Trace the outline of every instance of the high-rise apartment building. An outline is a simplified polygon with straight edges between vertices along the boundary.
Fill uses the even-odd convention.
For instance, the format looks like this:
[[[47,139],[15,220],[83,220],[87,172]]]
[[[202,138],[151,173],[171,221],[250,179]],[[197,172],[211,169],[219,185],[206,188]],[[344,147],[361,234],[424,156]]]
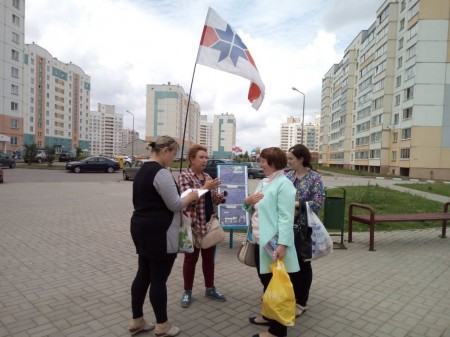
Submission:
[[[111,157],[122,154],[123,146],[122,142],[123,120],[123,114],[119,114],[115,112],[115,105],[110,105],[102,104],[98,103],[98,111],[91,111],[90,114],[89,124],[90,142],[90,155],[101,155]]]
[[[450,64],[449,22],[450,16],[450,2],[446,0],[405,0],[401,1],[385,1],[376,13],[377,19],[368,29],[361,32],[347,48],[343,59],[329,70],[323,80],[320,143],[320,163],[325,166],[335,166],[366,171],[428,179],[450,180],[450,124],[449,85],[450,79],[447,75]]]
[[[21,150],[23,143],[23,113],[24,109],[23,102],[23,74],[24,52],[24,26],[25,4],[23,0],[0,1],[0,28],[1,32],[0,37],[0,151],[11,153],[16,150]]]
[[[214,115],[213,125],[212,142],[212,158],[232,158],[233,153],[232,150],[236,143],[236,120],[234,115],[229,113],[224,113],[226,114]]]
[[[204,145],[207,149],[208,154],[212,155],[213,151],[212,142],[212,137],[213,123],[208,121],[207,116],[208,115],[201,115],[200,118],[200,129],[199,144]]]
[[[160,136],[165,135],[171,136],[178,141],[181,146],[185,127],[187,107],[189,102],[189,108],[186,126],[185,139],[183,154],[187,154],[188,147],[199,142],[200,116],[200,105],[192,99],[189,101],[189,97],[181,86],[177,85],[171,85],[170,82],[166,85],[154,85],[156,84],[147,85],[146,96],[146,140],[149,141],[156,139]]]
[[[23,87],[23,122],[24,144],[30,144],[34,143],[40,148],[49,147],[55,149],[56,153],[73,150],[79,147],[84,151],[89,150],[89,118],[90,96],[90,77],[79,67],[71,63],[65,63],[60,61],[43,48],[33,43],[25,45]]]
[[[124,150],[132,147],[132,143],[133,141],[135,142],[140,139],[139,133],[140,132],[127,129],[123,129],[122,132],[122,150],[120,154],[125,154],[127,151]]]
[[[281,123],[280,136],[280,147],[283,151],[287,152],[291,147],[297,144],[301,144],[302,140],[302,133],[303,131],[303,144],[312,152],[318,152],[319,146],[319,135],[320,125],[319,127],[320,118],[316,117],[314,123],[305,124],[304,123],[302,132],[302,126],[301,118],[292,117],[288,117],[286,123]]]

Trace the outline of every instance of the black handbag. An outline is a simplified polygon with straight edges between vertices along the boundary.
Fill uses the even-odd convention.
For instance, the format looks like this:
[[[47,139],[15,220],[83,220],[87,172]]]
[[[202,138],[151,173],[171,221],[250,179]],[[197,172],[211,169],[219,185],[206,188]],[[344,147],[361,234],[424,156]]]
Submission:
[[[305,208],[302,201],[299,213],[294,222],[294,241],[298,259],[304,261],[312,258],[312,228],[309,227],[307,223],[303,225],[299,224],[300,213],[306,212],[306,206]]]

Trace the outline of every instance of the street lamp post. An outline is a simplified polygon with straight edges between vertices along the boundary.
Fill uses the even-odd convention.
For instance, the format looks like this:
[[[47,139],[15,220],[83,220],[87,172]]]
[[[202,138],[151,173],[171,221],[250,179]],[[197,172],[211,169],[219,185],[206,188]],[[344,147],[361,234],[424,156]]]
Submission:
[[[292,90],[296,91],[303,95],[303,100],[302,117],[302,121],[301,140],[301,144],[303,144],[304,126],[304,122],[305,104],[305,94],[297,89],[298,88],[292,87]]]
[[[133,132],[132,137],[132,162],[134,159],[134,140],[135,136],[134,123],[134,114],[127,110],[127,113],[130,113],[133,117],[133,127],[132,134]]]

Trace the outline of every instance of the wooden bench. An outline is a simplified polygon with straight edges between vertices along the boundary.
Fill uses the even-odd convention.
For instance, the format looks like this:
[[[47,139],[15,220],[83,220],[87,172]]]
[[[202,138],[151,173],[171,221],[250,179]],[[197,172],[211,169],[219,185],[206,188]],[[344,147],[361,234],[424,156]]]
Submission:
[[[447,220],[450,220],[450,214],[448,211],[450,202],[445,203],[443,212],[435,213],[426,213],[404,214],[377,214],[374,208],[368,205],[353,203],[349,204],[349,215],[348,238],[349,243],[353,242],[352,237],[353,221],[366,224],[369,226],[370,234],[370,240],[369,251],[375,251],[374,246],[374,232],[376,223],[393,222],[408,222],[431,221],[442,221],[442,233],[441,238],[446,238],[446,232]],[[354,208],[365,209],[369,211],[369,214],[354,214]]]

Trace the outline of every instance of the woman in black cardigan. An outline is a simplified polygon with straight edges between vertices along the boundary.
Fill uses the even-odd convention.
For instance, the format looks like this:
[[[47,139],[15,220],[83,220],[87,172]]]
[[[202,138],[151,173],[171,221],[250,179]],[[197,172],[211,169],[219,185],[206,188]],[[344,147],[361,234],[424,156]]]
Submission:
[[[167,290],[166,283],[172,269],[178,250],[178,235],[181,223],[181,210],[192,202],[198,200],[198,193],[194,191],[183,198],[180,197],[178,186],[167,168],[172,162],[179,148],[178,143],[172,138],[168,136],[163,136],[154,142],[150,143],[152,150],[151,160],[143,164],[136,176],[133,183],[133,201],[134,209],[130,229],[132,238],[138,255],[138,270],[131,289],[133,318],[130,323],[129,328],[130,334],[134,335],[142,331],[149,331],[155,329],[155,336],[175,336],[180,332],[179,328],[171,325],[168,320],[167,313]],[[149,288],[150,302],[156,317],[156,325],[145,321],[143,314],[143,305]]]

